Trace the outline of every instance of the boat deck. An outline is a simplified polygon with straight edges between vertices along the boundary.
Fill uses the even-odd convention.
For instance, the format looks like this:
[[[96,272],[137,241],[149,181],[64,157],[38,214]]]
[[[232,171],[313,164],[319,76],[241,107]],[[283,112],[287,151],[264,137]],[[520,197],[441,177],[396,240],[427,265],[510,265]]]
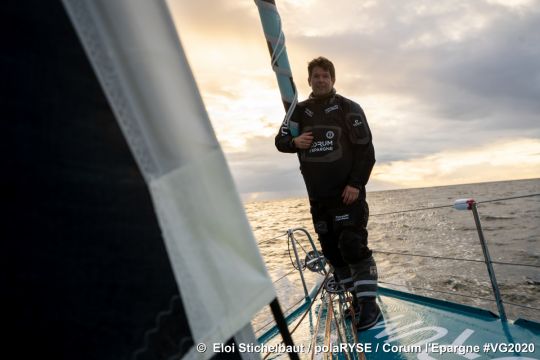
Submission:
[[[504,323],[494,314],[488,311],[472,307],[405,293],[399,291],[381,288],[379,299],[384,318],[374,327],[366,331],[358,333],[358,343],[364,347],[364,354],[367,359],[506,359],[522,358],[538,359],[540,327],[538,323],[521,320]]]

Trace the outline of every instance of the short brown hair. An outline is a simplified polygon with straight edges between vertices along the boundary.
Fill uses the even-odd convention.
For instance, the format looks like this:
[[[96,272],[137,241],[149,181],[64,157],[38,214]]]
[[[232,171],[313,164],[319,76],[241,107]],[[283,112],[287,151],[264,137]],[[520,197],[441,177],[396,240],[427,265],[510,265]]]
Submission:
[[[319,67],[329,72],[333,81],[335,81],[335,69],[333,63],[328,59],[324,57],[320,56],[308,62],[308,75],[310,79],[311,77],[314,67]]]

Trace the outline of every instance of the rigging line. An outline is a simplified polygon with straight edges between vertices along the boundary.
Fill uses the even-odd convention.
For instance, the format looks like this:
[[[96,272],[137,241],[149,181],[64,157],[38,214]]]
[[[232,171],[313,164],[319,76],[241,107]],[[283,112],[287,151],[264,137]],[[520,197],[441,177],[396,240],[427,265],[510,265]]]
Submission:
[[[379,283],[401,287],[410,288],[418,290],[431,291],[451,295],[455,295],[475,299],[475,298],[493,302],[496,301],[493,299],[482,297],[465,295],[465,294],[447,292],[438,290],[423,288],[391,283],[382,281],[379,281]],[[514,306],[532,310],[540,311],[540,308],[519,304],[503,300],[504,303]],[[273,320],[260,327],[256,332],[258,332],[273,322]],[[303,300],[304,299],[300,299],[300,300],[286,310],[285,313],[287,312]],[[307,311],[311,310],[311,305],[310,307]],[[318,291],[317,294],[314,298],[316,298],[318,294]],[[293,333],[296,328],[293,330]]]
[[[384,213],[373,214],[369,216],[380,216],[387,215],[404,213],[411,212],[426,210],[446,208],[452,208],[454,205],[440,205],[442,206],[437,206],[411,209],[396,211]],[[509,197],[503,198],[486,200],[482,201],[477,201],[477,204],[494,202],[508,200],[540,196],[540,193],[530,194],[526,195]]]
[[[265,324],[258,329],[254,331],[256,332],[254,333],[258,333],[259,332],[269,325],[275,322],[273,321],[275,320],[271,320]]]
[[[352,301],[352,297],[346,296],[344,292],[338,294],[339,300],[339,308],[341,320],[344,327],[345,334],[347,338],[352,337],[353,342],[358,344],[358,336],[357,331],[355,325],[355,313],[353,309]],[[366,360],[365,355],[361,352],[356,351],[352,352],[354,360]],[[348,325],[346,319],[347,315],[344,306],[346,303],[348,306],[348,310],[352,312],[351,320]]]
[[[328,272],[323,280],[311,302],[308,308],[304,313],[293,330],[291,331],[291,335],[293,334],[305,318],[306,316],[312,308],[315,302],[315,300],[318,296],[323,288],[325,283],[328,279],[330,274],[330,272]]]
[[[285,44],[284,33],[282,30],[282,26],[281,17],[277,17],[278,22],[279,34],[276,43],[276,45],[271,55],[271,67],[278,66],[279,57],[280,58],[285,48]]]
[[[294,241],[296,241],[296,242],[304,252],[307,255],[308,254],[304,247],[302,245],[296,238],[296,237],[293,236]]]
[[[296,330],[305,318],[306,316],[311,310],[315,302],[315,300],[318,296],[324,284],[328,278],[330,272],[328,272],[323,280],[311,302],[309,306],[304,313],[293,330],[290,332],[291,336],[293,335]],[[264,360],[268,358],[272,353],[268,353],[263,359]],[[281,340],[280,344],[284,342],[282,341]]]
[[[321,304],[317,313],[317,318],[315,326],[311,332],[312,336],[310,347],[312,349],[308,352],[311,354],[311,360],[313,360],[315,354],[315,350],[313,344],[317,343],[316,342],[317,336],[318,335],[321,323],[322,316],[323,310],[323,305],[325,304]]]
[[[261,241],[256,244],[260,245],[267,242],[278,239],[279,238],[287,235],[287,232],[286,232],[282,234],[266,240]]]
[[[292,273],[298,271],[295,269],[293,269],[287,273],[276,280],[272,282],[274,283],[274,284],[281,280]]]
[[[291,247],[292,241],[295,241],[297,243],[299,242],[295,240],[294,234],[291,234],[290,238],[289,236],[288,239],[288,252],[291,263],[291,264],[293,267],[295,269],[300,271],[306,269],[307,265],[305,262],[303,264],[301,263],[298,264],[299,267],[297,268],[292,258],[291,251]],[[295,258],[297,254],[295,251]],[[294,249],[294,243],[293,245],[293,251]],[[300,259],[297,260],[300,261]]]
[[[387,215],[404,213],[411,212],[426,210],[436,209],[447,208],[451,208],[454,206],[452,205],[443,205],[441,206],[428,207],[411,209],[383,213],[373,214],[369,216],[372,216],[370,217]]]
[[[535,194],[530,194],[526,195],[518,196],[504,198],[496,199],[481,201],[476,202],[479,204],[484,203],[495,202],[500,201],[517,199],[531,197],[540,196],[540,193],[533,193]]]
[[[375,253],[387,254],[394,255],[403,255],[415,257],[421,257],[437,259],[451,260],[471,262],[481,263],[485,263],[485,260],[458,258],[439,256],[435,256],[420,254],[407,253],[397,252],[393,252],[377,250],[371,250]],[[492,264],[503,265],[521,266],[525,267],[540,268],[540,266],[533,264],[513,263],[498,261],[491,261]]]
[[[448,292],[432,289],[423,288],[397,284],[381,281],[379,283],[396,286],[414,289],[418,290],[431,291],[451,295],[455,295],[473,299],[480,299],[492,302],[496,302],[497,300],[483,297],[466,295],[461,293],[454,293]],[[540,308],[509,302],[503,299],[503,303],[519,307],[533,310],[540,311]]]
[[[305,298],[302,298],[294,304],[290,306],[290,307],[285,310],[285,314],[286,313],[295,307],[301,302],[305,300]]]
[[[522,266],[527,267],[540,268],[540,266],[532,264],[514,263],[503,262],[497,261],[491,261],[491,263],[501,265],[507,265]]]
[[[338,322],[337,315],[336,317],[336,312],[334,309],[333,297],[330,297],[329,311],[331,311],[333,320],[334,320],[335,330],[337,332],[338,338],[340,343],[345,343],[344,338],[342,335],[342,332],[340,328],[340,324]],[[350,354],[346,351],[345,354],[346,360],[350,360]],[[342,317],[340,317],[340,321],[344,321]],[[343,330],[347,331],[346,330],[344,326],[342,326]],[[345,341],[346,339],[346,332],[345,335]]]
[[[301,302],[305,300],[305,298],[301,298],[295,303],[289,307],[284,311],[284,315],[285,314],[295,307]],[[263,329],[270,324],[271,324],[275,321],[273,320],[271,320],[271,321],[262,326],[257,330],[254,332],[258,332]],[[289,274],[298,270],[295,269],[293,269]],[[324,279],[321,283],[321,285],[324,284]],[[314,299],[317,297],[318,293],[317,291],[316,297],[315,295]],[[276,281],[277,283],[277,280]]]
[[[273,50],[271,56],[271,65],[275,73],[277,70],[275,69],[279,66],[278,62],[282,55],[285,50],[285,41],[284,34],[282,30],[282,26],[281,17],[278,16],[277,20],[278,20],[279,35],[276,42],[276,46]],[[294,96],[290,105],[288,109],[286,109],[286,113],[284,123],[289,123],[291,117],[298,102],[298,92],[293,84]],[[291,78],[292,80],[292,73]]]
[[[298,304],[304,300],[305,300],[305,298],[301,298],[301,299],[284,311],[284,315],[286,313],[294,307],[298,305]],[[274,320],[271,320],[265,324],[258,329],[254,331],[256,332],[256,333],[260,331],[269,325],[275,322]]]
[[[294,347],[294,342],[292,338],[292,335],[289,330],[287,322],[280,308],[279,303],[277,297],[271,302],[271,310],[282,338],[284,344],[288,347]],[[297,350],[292,350],[291,352],[287,352],[291,360],[300,360]]]
[[[538,308],[530,306],[514,303],[513,302],[503,301],[504,304],[506,304],[523,308],[533,310],[540,311],[540,308]]]
[[[453,295],[460,296],[473,299],[480,299],[488,301],[495,302],[496,300],[494,299],[476,296],[473,296],[460,293],[455,293],[447,292],[439,290],[425,288],[412,286],[396,284],[382,281],[379,281],[379,283],[390,285],[397,286],[419,290],[430,291],[449,295]]]

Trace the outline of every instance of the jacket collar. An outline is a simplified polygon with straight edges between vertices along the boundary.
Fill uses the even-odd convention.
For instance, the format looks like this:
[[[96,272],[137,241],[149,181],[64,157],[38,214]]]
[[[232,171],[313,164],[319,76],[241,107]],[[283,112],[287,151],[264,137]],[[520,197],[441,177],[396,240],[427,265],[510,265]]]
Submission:
[[[327,102],[328,102],[336,95],[336,91],[335,88],[331,88],[333,89],[328,93],[323,95],[315,96],[312,92],[309,96],[309,100],[322,103]]]

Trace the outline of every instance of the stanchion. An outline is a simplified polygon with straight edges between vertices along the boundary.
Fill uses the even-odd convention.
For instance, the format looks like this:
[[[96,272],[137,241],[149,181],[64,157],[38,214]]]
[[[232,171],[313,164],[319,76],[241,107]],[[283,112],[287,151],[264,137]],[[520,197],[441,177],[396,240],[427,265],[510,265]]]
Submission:
[[[474,219],[482,249],[485,261],[490,279],[501,321],[507,322],[507,318],[500,293],[488,248],[484,236],[478,212],[477,207],[477,202],[473,199],[457,199],[454,204],[454,208],[460,210],[472,210]]]

